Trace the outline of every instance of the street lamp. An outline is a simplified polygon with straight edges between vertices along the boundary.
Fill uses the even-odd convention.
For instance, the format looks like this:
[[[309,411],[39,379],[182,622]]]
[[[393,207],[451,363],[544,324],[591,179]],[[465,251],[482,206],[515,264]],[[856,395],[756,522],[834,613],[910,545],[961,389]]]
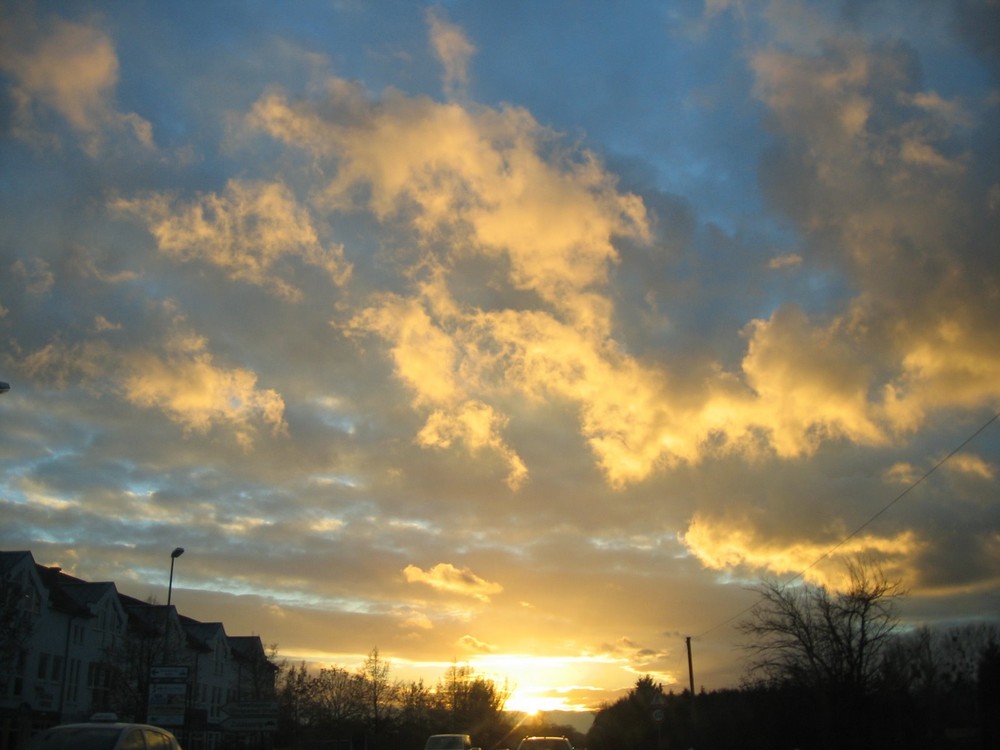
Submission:
[[[176,547],[171,553],[171,560],[170,575],[168,587],[168,596],[167,605],[171,605],[172,586],[174,567],[174,561],[185,552],[182,547]]]

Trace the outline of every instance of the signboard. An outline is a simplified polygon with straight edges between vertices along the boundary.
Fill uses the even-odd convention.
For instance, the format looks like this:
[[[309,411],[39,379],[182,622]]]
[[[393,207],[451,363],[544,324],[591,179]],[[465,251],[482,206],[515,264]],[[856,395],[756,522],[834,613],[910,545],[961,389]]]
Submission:
[[[147,720],[151,724],[167,727],[179,727],[184,726],[187,691],[188,666],[153,666],[150,671],[150,678]]]
[[[277,716],[272,717],[236,717],[226,718],[221,722],[223,729],[231,731],[277,731]]]
[[[224,730],[233,731],[258,732],[263,731],[277,731],[278,702],[274,700],[262,700],[260,701],[244,701],[226,704],[222,709],[227,716],[221,723]]]
[[[186,683],[154,683],[150,685],[148,716],[148,723],[166,727],[175,727],[184,725],[184,720],[186,701]]]
[[[162,681],[167,682],[186,681],[188,674],[188,666],[152,666],[150,672],[151,681]]]

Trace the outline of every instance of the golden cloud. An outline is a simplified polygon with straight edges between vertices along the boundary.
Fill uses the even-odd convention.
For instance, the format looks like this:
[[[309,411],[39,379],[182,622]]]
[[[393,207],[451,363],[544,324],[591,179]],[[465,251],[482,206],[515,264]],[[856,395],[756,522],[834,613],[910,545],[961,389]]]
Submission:
[[[756,320],[747,326],[748,350],[742,364],[747,383],[758,397],[752,408],[752,421],[769,430],[772,445],[780,456],[794,456],[812,452],[822,438],[844,436],[861,443],[876,444],[885,442],[886,437],[872,414],[868,398],[871,376],[869,369],[859,357],[864,348],[857,345],[849,325],[838,319],[825,329],[815,328],[798,308],[787,307],[778,310],[768,321]]]
[[[904,531],[890,537],[881,537],[869,534],[852,537],[831,552],[832,543],[805,540],[788,543],[777,539],[766,539],[748,518],[716,518],[696,513],[679,539],[706,567],[716,570],[725,570],[743,566],[774,575],[782,575],[803,573],[806,580],[836,588],[845,582],[843,561],[862,555],[871,556],[883,561],[888,568],[896,571],[909,567],[908,563],[924,546],[913,531]]]
[[[122,355],[123,378],[122,386],[126,398],[138,406],[159,408],[172,420],[191,430],[204,432],[217,423],[233,428],[238,442],[248,448],[252,444],[258,422],[269,425],[273,433],[282,435],[287,429],[284,420],[284,402],[276,390],[256,388],[257,377],[251,371],[240,368],[223,368],[216,365],[202,338],[188,333],[177,333],[167,344],[165,356],[144,351]]]
[[[252,444],[259,424],[269,425],[273,434],[284,434],[287,429],[284,419],[284,401],[275,390],[257,388],[256,374],[243,368],[225,368],[216,364],[203,337],[189,331],[177,330],[164,343],[162,354],[150,350],[116,351],[105,342],[87,342],[71,345],[56,340],[24,356],[18,364],[20,370],[33,379],[64,387],[71,381],[82,381],[86,387],[97,387],[104,381],[117,381],[125,398],[138,406],[158,409],[187,430],[204,432],[217,425],[223,425],[233,430],[238,442],[246,448]]]
[[[438,410],[432,413],[416,438],[417,444],[426,447],[448,448],[455,441],[462,442],[473,455],[484,449],[488,449],[500,456],[508,467],[507,485],[516,490],[527,477],[527,470],[522,460],[498,435],[507,422],[507,417],[497,413],[490,405],[470,400],[462,404],[455,411],[449,412]]]
[[[464,107],[391,91],[375,102],[358,86],[333,78],[323,103],[293,102],[277,89],[260,98],[248,118],[250,126],[314,157],[317,171],[326,173],[317,205],[333,211],[365,209],[381,222],[402,222],[421,238],[411,266],[402,270],[409,291],[374,296],[347,324],[352,333],[373,333],[385,342],[399,378],[413,394],[413,406],[428,416],[416,440],[422,446],[479,452],[485,447],[508,463],[508,485],[519,487],[529,470],[503,436],[510,396],[558,400],[576,407],[581,431],[610,485],[619,488],[681,461],[698,461],[706,451],[772,451],[785,457],[811,454],[826,440],[842,438],[866,445],[884,445],[898,432],[915,428],[927,408],[953,405],[970,406],[1000,394],[1000,347],[988,346],[981,331],[964,318],[952,339],[925,329],[902,330],[892,351],[873,332],[887,328],[869,294],[861,294],[842,315],[818,323],[791,305],[746,325],[747,350],[739,373],[706,366],[698,388],[683,387],[666,365],[639,362],[613,340],[614,305],[607,289],[621,239],[649,243],[652,227],[641,198],[619,190],[615,179],[591,153],[568,147],[521,108]],[[840,227],[844,252],[863,272],[860,283],[879,288],[897,277],[895,234],[929,237],[925,204],[868,201],[857,173],[887,147],[867,140],[872,62],[864,51],[848,44],[816,59],[771,51],[755,57],[759,93],[789,129],[802,129],[821,149],[815,177],[838,200],[839,212],[806,216],[807,230]],[[451,269],[471,259],[489,268],[489,307],[466,301]],[[884,179],[914,175],[918,166],[897,148]],[[926,97],[917,112],[946,111],[946,103]],[[772,269],[803,262],[800,255],[773,259]],[[892,143],[902,143],[908,130],[901,126]]]
[[[800,321],[795,338],[811,356],[817,355],[824,336],[833,337],[837,356],[857,372],[852,376],[827,358],[844,385],[833,389],[827,402],[825,387],[814,402],[830,413],[840,409],[845,417],[825,420],[838,434],[864,442],[879,441],[879,432],[916,430],[931,409],[976,407],[995,403],[1000,392],[1000,335],[983,314],[980,280],[961,255],[983,241],[969,234],[970,210],[961,197],[970,186],[962,181],[967,167],[964,154],[946,156],[955,130],[974,124],[961,104],[918,89],[898,49],[867,47],[858,39],[825,43],[817,54],[767,50],[753,55],[757,95],[772,109],[777,126],[788,136],[791,153],[781,177],[785,191],[796,196],[786,207],[807,236],[813,235],[861,291],[842,318],[824,328]],[[877,364],[891,374],[878,390],[870,368]],[[870,111],[892,109],[895,116],[870,121]],[[867,406],[859,400],[866,385],[874,395]],[[812,384],[817,373],[808,366],[803,373]],[[919,311],[914,308],[913,299],[922,300]]]
[[[951,457],[947,465],[950,470],[991,481],[995,479],[997,475],[997,467],[978,456],[967,453],[963,453]]]
[[[970,309],[958,311],[951,317],[938,320],[935,325],[917,330],[903,330],[905,345],[901,374],[885,388],[887,414],[894,421],[907,427],[920,420],[927,410],[951,406],[971,407],[1000,400],[1000,334],[969,318],[973,313]]]
[[[467,634],[459,638],[457,644],[462,649],[469,652],[481,654],[487,654],[496,653],[498,650],[496,646],[480,640],[471,635]]]
[[[187,205],[175,205],[165,194],[136,199],[115,199],[111,208],[121,213],[139,216],[147,223],[160,251],[181,261],[199,260],[223,269],[231,278],[264,287],[293,302],[301,298],[300,291],[274,273],[280,260],[291,257],[324,270],[335,284],[344,284],[352,272],[340,245],[324,245],[320,240],[308,209],[299,205],[290,189],[281,182],[255,182],[230,180],[222,194],[208,194]]]
[[[490,596],[502,592],[503,588],[500,584],[487,581],[476,575],[469,568],[458,568],[449,563],[440,563],[426,571],[414,565],[408,565],[403,571],[404,577],[408,583],[421,583],[440,591],[474,597],[484,602],[490,601]]]
[[[428,616],[421,612],[413,610],[405,610],[398,613],[401,626],[408,629],[423,630],[430,630],[434,627],[432,622]]]

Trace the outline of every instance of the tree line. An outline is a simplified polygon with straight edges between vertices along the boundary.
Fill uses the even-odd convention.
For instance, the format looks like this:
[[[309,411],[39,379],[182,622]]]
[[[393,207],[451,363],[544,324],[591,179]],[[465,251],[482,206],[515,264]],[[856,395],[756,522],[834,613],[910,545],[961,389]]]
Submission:
[[[921,750],[925,748],[985,749],[1000,747],[1000,629],[995,621],[936,629],[901,629],[897,613],[898,600],[905,594],[898,581],[889,580],[878,566],[857,559],[847,564],[848,584],[840,591],[805,584],[786,586],[767,581],[757,586],[758,601],[739,625],[747,658],[744,683],[738,688],[698,693],[667,693],[649,677],[641,678],[625,697],[599,710],[586,740],[587,750],[659,750],[694,747],[703,750],[738,748],[742,750],[865,748]]]
[[[472,666],[453,664],[433,687],[421,680],[406,682],[392,678],[390,663],[374,647],[360,669],[350,670],[336,666],[310,671],[305,664],[281,664],[277,684],[279,716],[275,746],[279,748],[357,750],[421,750],[429,735],[443,733],[466,733],[485,749],[516,746],[522,737],[529,733],[505,707],[510,694],[508,685],[476,673]],[[535,722],[530,733],[553,732],[564,735],[575,730],[568,727],[545,726]]]

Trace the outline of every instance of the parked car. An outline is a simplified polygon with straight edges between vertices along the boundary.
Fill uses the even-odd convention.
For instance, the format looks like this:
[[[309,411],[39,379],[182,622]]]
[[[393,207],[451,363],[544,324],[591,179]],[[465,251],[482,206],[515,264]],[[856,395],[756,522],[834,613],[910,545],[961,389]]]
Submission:
[[[90,722],[62,725],[50,728],[35,736],[28,744],[26,750],[182,750],[176,738],[170,731],[152,725],[114,722]]]
[[[425,745],[425,750],[482,750],[477,747],[473,747],[470,736],[466,734],[439,734],[430,736]]]
[[[532,736],[524,738],[518,746],[518,750],[574,750],[573,746],[566,737],[547,736]]]

